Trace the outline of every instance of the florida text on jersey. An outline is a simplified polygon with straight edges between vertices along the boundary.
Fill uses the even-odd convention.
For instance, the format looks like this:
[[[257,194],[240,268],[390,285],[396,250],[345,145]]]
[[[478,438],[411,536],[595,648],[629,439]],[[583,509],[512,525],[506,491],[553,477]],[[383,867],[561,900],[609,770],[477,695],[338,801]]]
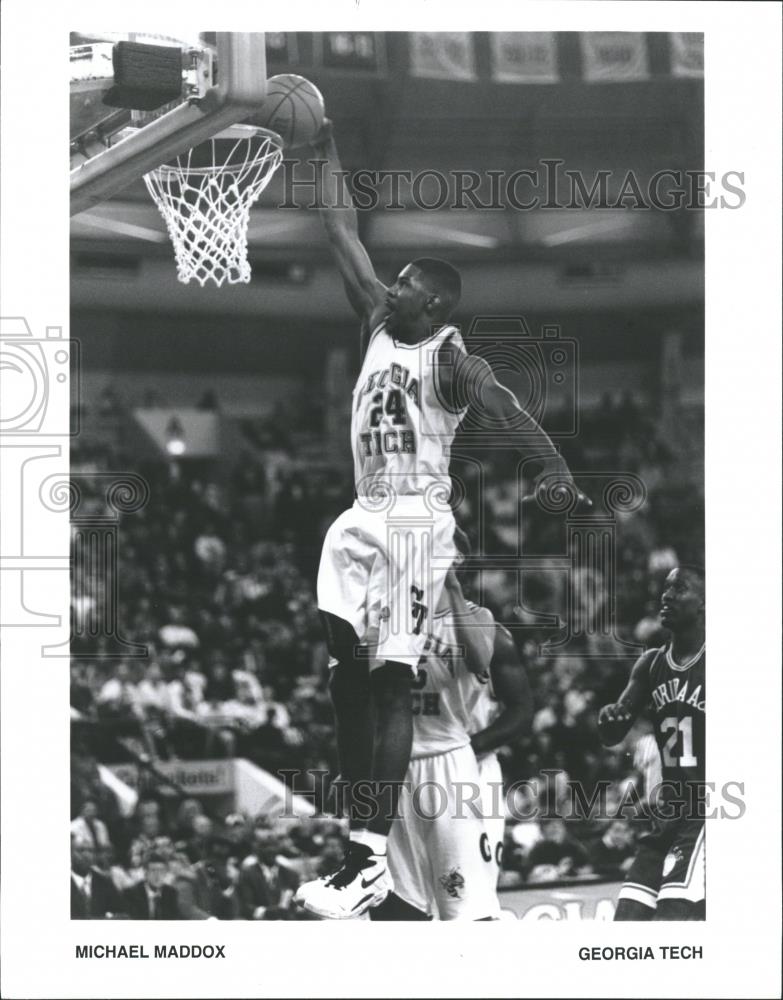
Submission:
[[[649,670],[649,687],[654,717],[655,735],[661,758],[663,781],[676,783],[703,784],[705,776],[706,652],[704,645],[694,656],[679,664],[672,655],[671,644],[657,650]]]

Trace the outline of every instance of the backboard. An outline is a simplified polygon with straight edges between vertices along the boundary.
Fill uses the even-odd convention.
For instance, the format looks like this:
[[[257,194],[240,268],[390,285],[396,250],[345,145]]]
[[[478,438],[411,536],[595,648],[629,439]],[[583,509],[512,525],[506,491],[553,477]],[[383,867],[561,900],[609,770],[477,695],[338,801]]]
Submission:
[[[76,33],[71,37],[71,122],[72,164],[76,164],[71,172],[71,215],[76,214],[103,201],[153,169],[251,115],[262,104],[266,91],[266,62],[264,33],[212,32],[177,39],[148,33],[106,34]],[[115,83],[113,61],[117,42],[126,40],[180,49],[182,64],[182,84],[180,98],[167,112],[150,120],[140,119],[131,109],[106,106],[104,99]],[[119,139],[119,134],[131,121],[139,127]]]

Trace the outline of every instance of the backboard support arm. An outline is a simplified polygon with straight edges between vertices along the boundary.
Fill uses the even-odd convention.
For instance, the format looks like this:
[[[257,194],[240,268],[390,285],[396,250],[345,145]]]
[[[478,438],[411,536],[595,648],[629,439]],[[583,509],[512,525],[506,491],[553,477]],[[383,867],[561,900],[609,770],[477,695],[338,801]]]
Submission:
[[[71,171],[70,186],[71,215],[81,212],[103,201],[171,158],[190,149],[231,125],[241,121],[257,110],[263,102],[266,91],[265,37],[263,33],[218,32],[216,40],[218,82],[201,99],[191,99],[100,153]]]

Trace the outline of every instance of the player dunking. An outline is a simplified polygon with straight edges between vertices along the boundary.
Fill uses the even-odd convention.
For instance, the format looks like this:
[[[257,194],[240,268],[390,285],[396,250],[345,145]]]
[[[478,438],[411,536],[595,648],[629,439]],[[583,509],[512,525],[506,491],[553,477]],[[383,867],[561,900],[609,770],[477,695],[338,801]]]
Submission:
[[[433,511],[432,490],[448,495],[450,445],[467,407],[461,401],[480,398],[495,427],[518,428],[521,410],[514,396],[497,382],[487,362],[464,352],[458,329],[446,322],[460,300],[461,278],[451,264],[432,258],[419,258],[403,268],[390,288],[381,283],[359,238],[357,221],[328,120],[312,146],[324,164],[317,184],[320,213],[350,302],[361,321],[362,367],[353,393],[351,440],[354,460],[356,501],[330,528],[324,542],[318,577],[318,601],[333,661],[330,689],[335,712],[340,767],[349,787],[372,803],[368,819],[353,805],[350,811],[350,845],[344,864],[334,876],[302,885],[297,898],[309,910],[325,918],[353,918],[380,902],[393,887],[386,860],[386,842],[396,810],[397,795],[410,761],[413,728],[411,688],[425,644],[431,611],[437,606],[447,572],[455,556],[453,515],[449,509]],[[526,455],[542,460],[542,475],[555,472],[564,484],[572,485],[570,473],[545,432],[526,414],[521,445]],[[366,645],[373,626],[381,629],[371,657]],[[381,493],[391,499],[389,505],[378,501]]]
[[[679,567],[668,574],[661,600],[661,622],[671,633],[671,641],[663,647],[645,652],[633,667],[629,683],[616,703],[602,707],[598,719],[599,733],[605,745],[613,746],[622,740],[643,708],[652,706],[656,738],[662,762],[662,792],[669,793],[658,802],[653,832],[642,836],[638,853],[621,889],[615,916],[615,920],[703,920],[705,900],[705,830],[703,817],[698,815],[698,804],[705,778],[705,589],[703,573],[695,567]]]

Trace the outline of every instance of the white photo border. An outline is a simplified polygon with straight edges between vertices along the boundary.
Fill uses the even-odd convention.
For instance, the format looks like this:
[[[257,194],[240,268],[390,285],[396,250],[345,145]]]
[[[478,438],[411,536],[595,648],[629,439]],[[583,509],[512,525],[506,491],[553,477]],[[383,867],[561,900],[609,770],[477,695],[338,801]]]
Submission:
[[[780,441],[781,304],[780,6],[766,3],[484,2],[481,7],[453,0],[292,2],[277,8],[227,1],[218,11],[221,30],[596,30],[697,31],[706,33],[706,170],[744,172],[745,206],[706,213],[706,455],[708,623],[711,681],[707,779],[744,781],[747,812],[738,822],[713,822],[709,828],[708,917],[704,924],[672,925],[551,922],[417,925],[353,923],[189,923],[71,922],[68,918],[69,727],[67,661],[39,655],[58,629],[4,628],[2,663],[2,992],[5,997],[450,996],[777,996],[780,974]],[[146,0],[129,7],[84,0],[53,6],[5,0],[2,39],[2,315],[25,317],[37,338],[50,326],[69,327],[68,122],[68,31],[140,28],[176,35],[184,20]],[[76,943],[157,943],[226,943],[225,960],[76,960]],[[688,961],[584,961],[578,957],[581,946],[702,944],[703,959]],[[24,597],[30,606],[68,617],[68,573],[42,570]],[[216,27],[214,4],[191,0],[184,16],[187,25]],[[52,557],[68,556],[68,527],[66,514],[50,547]],[[9,479],[2,491],[6,509],[22,487]],[[2,472],[13,474],[12,449],[1,448]],[[59,438],[61,467],[67,473],[67,438]],[[68,425],[67,401],[60,399],[59,427]],[[25,513],[34,527],[35,506],[25,497]]]

